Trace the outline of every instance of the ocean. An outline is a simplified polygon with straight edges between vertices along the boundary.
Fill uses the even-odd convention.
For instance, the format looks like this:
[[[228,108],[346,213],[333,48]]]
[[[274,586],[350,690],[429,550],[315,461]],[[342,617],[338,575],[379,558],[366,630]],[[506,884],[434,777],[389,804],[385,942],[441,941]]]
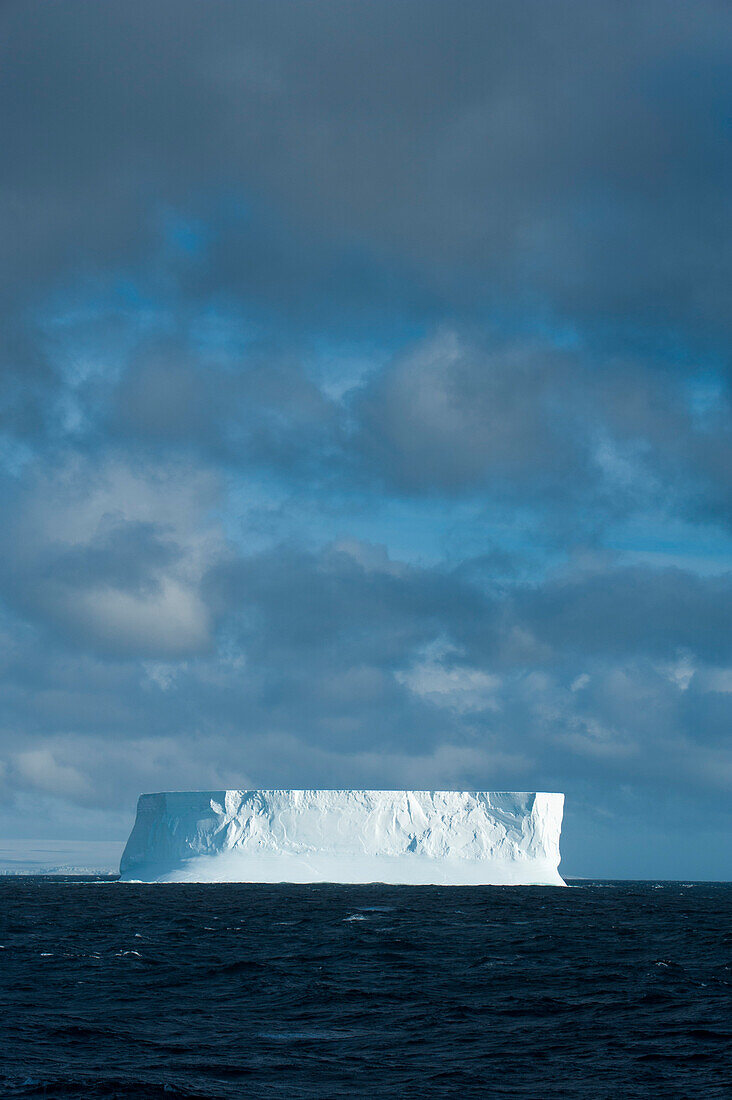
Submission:
[[[611,1100],[666,1097],[711,1099],[732,1097],[732,884],[575,881],[570,888],[196,885],[133,886],[108,879],[8,876],[0,879],[0,1096],[5,1097],[236,1100],[360,1098],[497,1098]]]

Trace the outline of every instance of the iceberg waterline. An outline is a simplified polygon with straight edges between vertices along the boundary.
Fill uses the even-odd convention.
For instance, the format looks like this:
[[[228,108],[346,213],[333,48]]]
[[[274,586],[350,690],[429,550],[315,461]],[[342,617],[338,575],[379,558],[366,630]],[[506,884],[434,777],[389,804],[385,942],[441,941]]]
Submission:
[[[163,882],[314,882],[470,885],[565,885],[558,871],[560,835],[564,796],[557,793],[464,791],[281,790],[224,790],[144,794],[138,799],[137,817],[120,864],[122,881]]]

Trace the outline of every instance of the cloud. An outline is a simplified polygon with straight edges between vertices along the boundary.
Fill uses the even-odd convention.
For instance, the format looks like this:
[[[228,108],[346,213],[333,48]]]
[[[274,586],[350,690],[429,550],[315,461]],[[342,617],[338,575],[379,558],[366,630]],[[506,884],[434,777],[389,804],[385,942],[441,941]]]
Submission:
[[[517,481],[532,494],[572,475],[581,463],[587,465],[587,440],[578,434],[573,408],[565,408],[568,372],[561,356],[527,346],[501,347],[490,353],[466,344],[454,333],[444,332],[396,359],[387,369],[370,380],[356,399],[356,414],[362,429],[360,439],[363,450],[400,488],[441,490]]]
[[[495,696],[501,682],[499,677],[480,670],[456,663],[456,648],[439,642],[427,646],[421,658],[405,671],[399,671],[395,674],[397,681],[408,687],[410,691],[439,707],[443,707],[462,713],[498,709]]]
[[[140,348],[110,398],[107,430],[127,441],[139,441],[196,452],[206,459],[241,466],[252,465],[279,468],[293,475],[299,466],[311,470],[322,462],[321,452],[335,445],[338,433],[337,411],[295,358],[276,348],[251,348],[231,362],[220,363],[197,354],[193,347]]]
[[[36,749],[17,754],[14,763],[18,778],[34,788],[47,793],[53,793],[56,797],[86,800],[89,793],[89,783],[76,767],[58,763],[49,749]]]
[[[329,4],[292,4],[286,26],[260,3],[215,2],[205,20],[195,4],[175,4],[176,41],[168,33],[174,8],[161,0],[152,8],[83,7],[72,27],[61,5],[46,9],[42,21],[24,19],[12,5],[4,13],[5,170],[1,179],[10,278],[0,294],[0,319],[9,349],[0,380],[7,438],[42,448],[49,437],[93,449],[102,442],[183,451],[204,461],[316,481],[318,488],[414,494],[484,492],[541,510],[545,527],[590,531],[670,493],[672,506],[697,519],[730,523],[730,395],[723,379],[729,218],[722,60],[729,34],[718,4],[624,6],[609,11],[579,3],[463,4],[459,17],[444,2],[376,4],[346,13]],[[309,367],[325,339],[345,359],[355,346],[372,361],[367,382],[345,402],[329,398]],[[94,330],[101,344],[97,377],[69,384]],[[221,363],[221,319],[237,334]],[[705,387],[713,408],[698,410]],[[94,41],[95,65],[81,44]]]
[[[444,329],[393,358],[382,370],[373,373],[353,396],[354,451],[388,490],[413,494],[464,494],[481,490],[496,499],[519,501],[591,525],[654,506],[662,492],[678,512],[730,522],[732,497],[727,456],[732,442],[732,421],[722,398],[702,416],[696,414],[684,384],[661,370],[659,364],[612,356],[604,358],[586,348],[562,349],[550,340],[485,340]]]
[[[614,656],[656,655],[678,659],[680,651],[689,651],[710,662],[730,652],[730,640],[726,624],[732,611],[732,579],[729,575],[703,578],[677,568],[662,569],[638,566],[601,570],[581,570],[548,580],[546,584],[516,591],[514,610],[523,627],[540,643],[556,652]]]
[[[4,117],[6,244],[19,258],[5,292],[53,279],[62,268],[128,263],[153,243],[155,206],[223,217],[204,252],[210,263],[196,275],[190,248],[181,250],[193,282],[274,301],[286,287],[299,290],[292,301],[369,298],[368,264],[351,279],[343,253],[380,255],[456,305],[517,297],[568,313],[654,325],[724,328],[725,251],[719,248],[730,220],[724,162],[724,85],[719,76],[730,29],[717,3],[622,5],[609,11],[579,3],[465,4],[459,14],[440,1],[343,10],[331,4],[292,4],[286,24],[262,3],[208,5],[205,19],[194,3],[135,5],[125,12],[88,6],[71,23],[62,7],[44,8],[44,21],[26,19],[16,7],[4,11],[3,99],[14,106]],[[263,211],[282,211],[282,229],[246,229],[257,195]],[[226,210],[245,211],[226,226]],[[174,40],[168,30],[174,13],[178,30]],[[94,41],[94,64],[85,46]]]
[[[206,569],[224,550],[224,539],[207,515],[217,500],[216,479],[186,466],[153,467],[111,459],[100,466],[71,457],[54,470],[29,468],[7,509],[3,574],[7,598],[16,609],[80,645],[129,656],[180,656],[204,650],[211,645],[213,624],[199,588]]]
[[[521,650],[504,645],[513,627],[528,634],[550,631],[558,615],[553,608],[543,620],[544,598],[555,598],[555,579],[540,586],[519,582],[487,602],[479,591],[443,571],[402,565],[401,571],[370,572],[340,551],[305,555],[279,550],[214,566],[203,589],[218,627],[216,650],[151,664],[73,654],[57,636],[35,647],[35,667],[21,651],[5,669],[10,710],[18,706],[24,728],[60,732],[79,729],[132,744],[142,723],[151,737],[200,738],[202,756],[215,744],[217,757],[251,773],[250,744],[292,738],[306,751],[336,753],[355,762],[365,753],[423,755],[450,744],[510,757],[518,746],[541,767],[569,777],[582,772],[582,757],[613,756],[620,775],[633,755],[632,775],[643,764],[648,776],[668,773],[671,747],[698,741],[700,751],[714,749],[728,695],[706,651],[720,647],[702,634],[701,643],[680,653],[674,647],[680,637],[693,641],[695,624],[723,594],[717,578],[689,586],[675,610],[678,636],[657,641],[665,629],[665,610],[643,600],[643,586],[654,589],[653,571],[639,571],[629,586],[621,571],[608,571],[603,581],[612,593],[619,622],[635,616],[643,626],[632,656],[627,644],[614,645],[603,620],[572,616],[573,633],[555,632],[546,647]],[[698,730],[693,723],[702,698],[719,700],[719,718]],[[283,764],[261,753],[257,759],[266,776]],[[668,675],[693,661],[694,676]],[[582,577],[571,583],[581,593]],[[25,682],[16,679],[24,666]]]

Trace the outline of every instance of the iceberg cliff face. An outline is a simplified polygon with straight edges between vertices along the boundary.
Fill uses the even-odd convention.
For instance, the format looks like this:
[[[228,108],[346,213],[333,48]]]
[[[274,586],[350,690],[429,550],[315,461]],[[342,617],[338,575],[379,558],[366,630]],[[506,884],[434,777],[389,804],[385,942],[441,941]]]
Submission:
[[[230,790],[224,791],[145,794],[138,800],[137,817],[121,861],[120,874],[125,881],[360,882],[473,885],[482,884],[564,884],[558,872],[560,835],[564,795],[551,793],[331,790]]]

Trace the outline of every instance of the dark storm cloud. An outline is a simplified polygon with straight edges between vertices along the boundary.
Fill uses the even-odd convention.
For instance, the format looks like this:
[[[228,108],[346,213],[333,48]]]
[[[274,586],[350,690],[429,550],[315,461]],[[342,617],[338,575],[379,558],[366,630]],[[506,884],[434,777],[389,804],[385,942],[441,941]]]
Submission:
[[[290,354],[273,349],[251,351],[233,365],[219,365],[182,346],[141,349],[111,396],[110,415],[105,425],[106,430],[129,440],[197,450],[209,458],[229,463],[271,466],[295,473],[299,464],[316,468],[334,447],[339,437],[338,409],[305,374],[300,363]]]
[[[729,523],[732,516],[732,487],[729,458],[732,431],[729,398],[720,391],[703,408],[696,408],[688,380],[659,361],[563,348],[547,339],[507,340],[444,328],[407,346],[380,366],[370,367],[366,381],[338,395],[326,392],[312,370],[312,347],[261,341],[221,357],[184,339],[144,341],[123,356],[124,366],[105,380],[103,371],[82,382],[63,382],[35,430],[39,439],[63,440],[92,453],[106,443],[122,448],[149,448],[164,461],[171,452],[241,471],[272,473],[295,488],[305,483],[325,502],[329,491],[395,494],[437,498],[484,492],[493,500],[527,505],[540,511],[549,539],[584,533],[585,539],[616,518],[659,506],[691,519]]]
[[[373,553],[368,546],[357,543],[340,548],[337,544],[318,555],[287,547],[223,566],[210,577],[211,597],[220,609],[242,607],[241,643],[268,661],[299,666],[310,654],[319,662],[326,652],[337,665],[366,662],[393,670],[407,653],[449,629],[451,621],[478,621],[487,629],[492,617],[492,600],[458,579],[439,571],[392,563],[385,554]]]
[[[83,619],[84,598],[95,592],[115,593],[119,597],[130,596],[137,600],[154,600],[159,594],[160,578],[177,557],[177,550],[152,523],[120,522],[112,517],[103,517],[99,528],[88,542],[78,545],[50,544],[39,554],[36,547],[25,545],[20,555],[12,549],[14,531],[10,530],[10,545],[4,566],[8,599],[28,615],[58,620],[69,637],[73,637],[73,621],[76,615]],[[95,643],[99,644],[103,640],[91,633]],[[115,640],[111,637],[107,640],[115,648]],[[143,653],[146,645],[141,637]]]
[[[210,648],[212,623],[200,590],[201,578],[222,551],[223,539],[207,518],[219,495],[215,478],[183,462],[152,466],[141,456],[108,456],[102,461],[55,453],[55,464],[27,470],[18,483],[4,482],[1,582],[6,605],[66,640],[67,644],[119,656],[183,657]]]
[[[729,458],[732,441],[732,420],[726,395],[716,396],[714,408],[695,413],[685,382],[658,361],[559,348],[548,341],[471,340],[455,332],[443,331],[398,355],[353,395],[354,431],[352,446],[371,473],[392,490],[416,493],[460,493],[478,488],[509,499],[538,503],[550,514],[571,513],[588,525],[652,505],[662,492],[678,511],[729,521],[732,516],[732,487]]]
[[[38,440],[59,431],[68,396],[51,341],[34,327],[42,304],[63,291],[57,310],[122,277],[144,286],[153,308],[170,309],[183,329],[214,302],[276,331],[291,347],[216,372],[191,348],[163,357],[139,350],[110,397],[112,411],[99,430],[171,445],[194,445],[224,460],[314,470],[324,459],[361,481],[360,461],[399,492],[453,492],[477,486],[533,499],[582,501],[594,494],[600,510],[636,508],[653,477],[711,517],[729,513],[729,404],[722,387],[718,423],[695,423],[681,392],[697,382],[701,360],[726,328],[725,290],[730,281],[726,52],[730,25],[720,4],[587,4],[447,5],[428,1],[415,4],[289,4],[286,16],[267,3],[76,5],[72,21],[64,4],[6,5],[2,89],[5,291],[0,297],[13,338],[3,371],[2,420],[9,434]],[[530,330],[524,346],[471,349],[470,338],[455,352],[430,344],[399,356],[355,402],[355,451],[342,445],[351,410],[338,410],[297,367],[299,334],[385,337],[417,329],[480,330],[488,316],[493,330]],[[586,348],[596,374],[553,347],[552,320]],[[633,485],[608,484],[608,476],[630,463]],[[642,360],[653,345],[667,353],[655,373]],[[627,364],[614,363],[609,349],[622,334]]]
[[[729,201],[724,58],[730,30],[724,6],[718,3],[578,4],[449,5],[422,0],[397,4],[294,3],[283,9],[266,3],[75,5],[73,20],[64,4],[8,4],[3,8],[3,136],[8,290],[48,284],[76,265],[125,266],[151,242],[156,212],[169,207],[224,220],[209,274],[213,286],[253,288],[260,279],[280,305],[292,263],[301,286],[315,273],[314,294],[339,296],[337,264],[330,281],[321,265],[334,241],[390,258],[451,302],[477,295],[482,305],[518,298],[569,316],[599,315],[620,324],[725,327],[724,286],[729,274]],[[296,225],[290,251],[268,247],[253,266],[236,232],[227,251],[226,210],[251,197]]]
[[[704,660],[726,662],[732,660],[732,641],[728,627],[732,617],[732,575],[703,578],[676,568],[627,567],[575,574],[517,594],[514,608],[518,621],[552,652],[588,656],[602,655],[610,658],[646,656],[671,658],[678,650],[689,650]]]
[[[578,566],[534,584],[523,582],[487,587],[465,580],[468,562],[457,570],[401,565],[358,544],[341,548],[336,545],[317,555],[289,547],[216,567],[207,580],[209,596],[221,617],[241,615],[236,635],[253,662],[302,669],[311,659],[334,669],[365,663],[393,671],[402,667],[406,656],[444,636],[469,660],[496,671],[528,667],[555,670],[583,658],[672,660],[681,652],[693,653],[700,661],[726,663],[732,659],[728,624],[732,615],[732,579],[730,575],[702,577],[677,568]],[[307,672],[317,682],[319,672],[314,669]]]
[[[559,481],[576,480],[579,469],[589,464],[588,439],[578,432],[575,385],[567,358],[537,346],[498,347],[491,352],[465,345],[455,334],[445,333],[404,354],[368,383],[356,401],[357,419],[362,427],[357,441],[382,474],[400,487],[416,490],[454,490],[489,483],[519,483],[524,492],[543,494]]]

